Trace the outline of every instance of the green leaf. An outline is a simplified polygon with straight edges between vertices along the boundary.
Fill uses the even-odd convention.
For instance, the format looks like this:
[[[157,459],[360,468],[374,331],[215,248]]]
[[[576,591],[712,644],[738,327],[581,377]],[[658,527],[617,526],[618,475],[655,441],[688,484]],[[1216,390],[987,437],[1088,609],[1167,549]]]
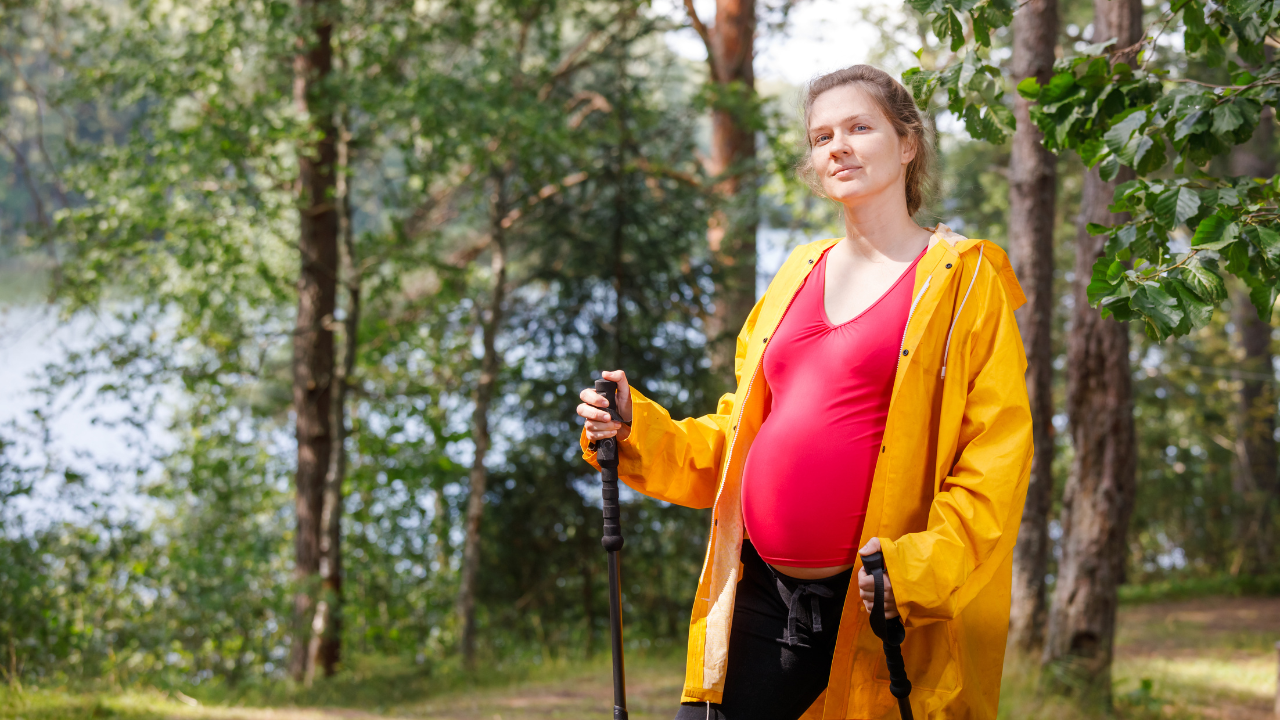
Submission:
[[[956,52],[964,46],[965,40],[963,27],[958,17],[949,10],[947,14],[949,26],[949,32],[951,36],[951,51]]]
[[[1175,141],[1180,140],[1188,135],[1202,130],[1208,127],[1209,119],[1208,113],[1198,110],[1189,114],[1182,120],[1177,125],[1174,137]]]
[[[1206,326],[1211,318],[1216,303],[1210,302],[1196,294],[1187,283],[1179,279],[1172,278],[1166,280],[1165,284],[1179,301],[1179,305],[1184,313],[1183,319],[1175,329],[1176,334],[1185,334],[1193,329]]]
[[[1106,257],[1099,257],[1095,262],[1092,268],[1091,280],[1086,290],[1089,305],[1097,305],[1101,299],[1117,294],[1123,285],[1108,280],[1109,270],[1111,264]]]
[[[1274,265],[1280,265],[1280,234],[1273,230],[1264,226],[1254,226],[1254,233],[1256,236],[1255,244],[1261,249],[1269,262]]]
[[[1100,236],[1109,234],[1111,227],[1095,223],[1090,222],[1086,224],[1086,229],[1089,235],[1094,236]]]
[[[1200,206],[1200,198],[1196,192],[1186,187],[1175,187],[1161,194],[1157,199],[1155,209],[1156,218],[1164,226],[1171,229],[1183,223],[1189,218],[1195,215]]]
[[[1041,90],[1039,99],[1040,103],[1048,104],[1060,101],[1070,96],[1077,87],[1075,78],[1071,71],[1056,73],[1050,80],[1049,84]]]
[[[978,45],[982,47],[990,47],[989,26],[983,13],[972,13],[972,25],[974,32],[974,38]]]
[[[1210,215],[1198,224],[1191,242],[1192,246],[1198,249],[1213,250],[1219,250],[1237,240],[1239,235],[1239,229],[1236,224],[1219,215]]]
[[[1163,289],[1160,285],[1144,284],[1135,291],[1130,301],[1130,305],[1147,319],[1149,327],[1155,331],[1157,340],[1162,340],[1171,335],[1184,316],[1177,300]]]
[[[1107,270],[1106,279],[1109,283],[1116,283],[1123,275],[1126,268],[1122,262],[1118,261],[1113,261]]]
[[[1215,135],[1226,135],[1232,132],[1245,121],[1240,109],[1232,102],[1225,102],[1215,107],[1211,112],[1213,120],[1212,130]]]
[[[1275,302],[1280,289],[1274,284],[1266,282],[1250,283],[1250,298],[1258,312],[1258,318],[1264,322],[1270,322]]]
[[[1029,76],[1017,84],[1016,90],[1023,97],[1030,100],[1037,100],[1041,94],[1042,88],[1035,76]]]
[[[1105,133],[1104,140],[1109,148],[1127,165],[1131,166],[1135,163],[1134,158],[1134,146],[1129,142],[1133,135],[1141,129],[1148,117],[1146,111],[1138,110],[1127,115]]]
[[[1082,142],[1076,149],[1082,161],[1086,166],[1091,167],[1099,160],[1102,155],[1108,152],[1108,148],[1103,140],[1095,137]]]
[[[1119,169],[1119,162],[1117,158],[1114,154],[1109,154],[1098,166],[1099,175],[1102,180],[1108,182],[1112,180],[1117,176]]]
[[[1183,278],[1191,290],[1203,300],[1215,304],[1225,299],[1227,295],[1226,285],[1222,278],[1211,268],[1195,261],[1181,269]]]

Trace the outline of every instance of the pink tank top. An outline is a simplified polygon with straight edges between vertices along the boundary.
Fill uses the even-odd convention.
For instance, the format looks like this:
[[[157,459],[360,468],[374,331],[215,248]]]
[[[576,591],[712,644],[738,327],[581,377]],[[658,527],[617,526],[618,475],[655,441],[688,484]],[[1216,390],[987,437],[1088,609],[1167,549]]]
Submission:
[[[914,270],[924,250],[889,289],[859,315],[837,326],[829,322],[824,305],[826,253],[816,263],[768,344],[763,360],[763,372],[773,396],[766,417],[748,452],[742,483],[742,512],[749,537],[761,557],[772,564],[797,567],[831,567],[855,562],[869,493],[882,438],[904,329],[912,298]]]

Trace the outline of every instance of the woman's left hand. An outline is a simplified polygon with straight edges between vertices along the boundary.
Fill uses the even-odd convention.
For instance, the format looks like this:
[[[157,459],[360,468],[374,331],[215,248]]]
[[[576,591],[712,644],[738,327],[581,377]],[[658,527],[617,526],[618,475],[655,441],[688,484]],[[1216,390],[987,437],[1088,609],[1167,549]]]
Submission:
[[[860,567],[858,575],[858,585],[861,598],[868,612],[872,611],[874,600],[875,585],[873,576],[866,572],[865,567]],[[889,576],[886,571],[883,577],[885,616],[888,620],[899,616]],[[879,552],[881,548],[878,538],[872,537],[868,543],[859,550],[859,555],[864,556]]]

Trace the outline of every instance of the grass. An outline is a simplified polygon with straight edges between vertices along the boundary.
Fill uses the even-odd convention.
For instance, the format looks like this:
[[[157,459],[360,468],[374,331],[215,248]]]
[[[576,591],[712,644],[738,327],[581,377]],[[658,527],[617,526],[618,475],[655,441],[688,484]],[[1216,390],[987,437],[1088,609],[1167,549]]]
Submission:
[[[608,653],[588,661],[555,660],[537,665],[504,667],[470,675],[444,664],[431,668],[386,658],[356,658],[348,670],[310,689],[282,682],[177,689],[137,688],[112,691],[45,688],[19,693],[0,689],[0,720],[87,720],[104,717],[125,720],[372,720],[383,716],[441,720],[503,720],[607,717],[612,703]],[[1115,717],[1121,720],[1195,720],[1201,718],[1271,719],[1276,689],[1276,642],[1280,640],[1280,598],[1219,597],[1127,605],[1120,612],[1114,679]],[[627,655],[628,704],[633,720],[670,720],[683,677],[682,656],[652,652]],[[1014,659],[1006,665],[1001,693],[1000,720],[1084,720],[1100,714],[1080,710],[1066,700],[1038,692],[1035,663]]]

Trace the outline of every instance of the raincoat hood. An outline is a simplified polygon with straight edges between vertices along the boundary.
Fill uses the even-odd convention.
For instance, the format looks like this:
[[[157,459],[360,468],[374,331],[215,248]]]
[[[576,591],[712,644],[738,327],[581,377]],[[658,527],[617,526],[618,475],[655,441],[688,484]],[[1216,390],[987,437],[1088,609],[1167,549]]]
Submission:
[[[1013,546],[1018,532],[1033,452],[1031,419],[1024,377],[1026,359],[1013,311],[1026,300],[1003,249],[990,241],[965,238],[939,223],[916,269],[910,308],[859,547],[878,536],[907,636],[902,648],[912,685],[911,702],[916,718],[996,718],[1008,626]],[[692,612],[683,701],[717,702],[722,698],[743,534],[739,485],[747,452],[766,415],[770,393],[760,365],[766,345],[816,261],[840,239],[803,244],[791,253],[749,315],[737,339],[736,392],[722,395],[713,414],[677,420],[632,385],[632,433],[620,444],[619,477],[637,491],[678,505],[713,509],[709,540]],[[857,592],[847,594],[827,689],[804,718],[898,718],[883,654]],[[584,434],[581,440],[584,459],[599,468]]]

